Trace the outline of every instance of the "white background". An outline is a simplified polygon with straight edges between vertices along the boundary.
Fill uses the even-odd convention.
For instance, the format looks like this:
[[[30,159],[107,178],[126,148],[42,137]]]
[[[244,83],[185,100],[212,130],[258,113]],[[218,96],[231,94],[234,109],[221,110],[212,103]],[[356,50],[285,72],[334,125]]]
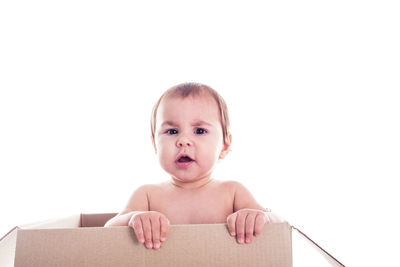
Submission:
[[[118,212],[123,208],[133,190],[141,184],[162,182],[169,178],[159,166],[150,141],[150,111],[161,93],[171,86],[186,81],[206,83],[216,89],[227,100],[232,122],[233,144],[231,154],[218,165],[213,177],[223,180],[238,180],[246,186],[261,204],[272,209],[301,229],[348,266],[398,266],[399,218],[398,206],[400,147],[399,99],[400,77],[400,11],[396,1],[348,1],[339,1],[220,1],[147,1],[146,5],[125,1],[1,1],[0,6],[0,152],[1,206],[0,236],[16,225],[81,213]]]

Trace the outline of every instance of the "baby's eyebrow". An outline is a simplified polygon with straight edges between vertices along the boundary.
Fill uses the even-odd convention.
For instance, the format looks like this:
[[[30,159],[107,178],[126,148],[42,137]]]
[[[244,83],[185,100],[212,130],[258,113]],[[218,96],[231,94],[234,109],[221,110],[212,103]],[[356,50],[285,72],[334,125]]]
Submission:
[[[212,126],[212,124],[202,120],[198,120],[194,122],[193,121],[192,126],[198,126],[205,125]]]
[[[166,121],[162,123],[161,126],[162,127],[166,126],[164,125],[173,126],[178,126],[178,125],[171,121]]]
[[[198,126],[205,125],[212,126],[212,124],[202,120],[197,120],[195,121],[190,125],[194,126]],[[179,125],[172,121],[166,121],[161,124],[161,127],[164,127],[165,125],[177,127]]]

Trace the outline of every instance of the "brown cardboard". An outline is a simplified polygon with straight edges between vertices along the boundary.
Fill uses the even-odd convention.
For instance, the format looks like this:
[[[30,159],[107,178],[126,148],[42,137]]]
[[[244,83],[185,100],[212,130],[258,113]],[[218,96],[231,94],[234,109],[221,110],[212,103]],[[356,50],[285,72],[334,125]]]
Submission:
[[[209,224],[171,225],[166,242],[163,242],[159,250],[146,249],[143,245],[138,243],[132,228],[128,227],[102,227],[108,219],[116,214],[82,214],[76,216],[16,227],[0,240],[0,266],[73,266],[197,266],[292,266],[292,227],[287,223],[274,223],[265,227],[261,235],[253,239],[252,244],[238,244],[235,239],[229,235],[226,224]],[[343,266],[335,260],[328,256],[335,266]]]

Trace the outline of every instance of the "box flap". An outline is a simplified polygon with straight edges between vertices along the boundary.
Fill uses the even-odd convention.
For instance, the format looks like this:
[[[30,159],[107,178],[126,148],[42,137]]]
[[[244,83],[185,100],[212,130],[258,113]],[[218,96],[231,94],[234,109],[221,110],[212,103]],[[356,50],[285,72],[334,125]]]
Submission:
[[[229,235],[226,224],[173,225],[172,224],[166,241],[159,250],[150,250],[138,243],[132,228],[126,226],[103,228],[98,227],[67,229],[22,229],[18,231],[17,245],[15,261],[15,266],[154,266],[283,266],[292,266],[291,227],[286,223],[277,223],[265,228],[260,236],[256,237],[251,244],[238,244],[235,239]]]
[[[13,228],[13,229],[0,239],[0,266],[14,266],[14,262],[16,247],[17,238],[17,234],[20,229],[33,229],[38,228],[42,229],[79,227],[80,223],[80,215],[76,215],[60,219],[55,219],[38,222],[17,226]]]
[[[8,232],[5,236],[0,239],[0,256],[1,254],[0,261],[0,266],[6,267],[10,267],[14,266],[14,260],[16,244],[17,235],[18,227],[14,227],[11,231]]]
[[[293,225],[292,228],[296,230],[301,237],[302,237],[318,251],[332,266],[337,267],[343,267],[345,266],[334,257],[321,247],[304,233],[295,227]]]

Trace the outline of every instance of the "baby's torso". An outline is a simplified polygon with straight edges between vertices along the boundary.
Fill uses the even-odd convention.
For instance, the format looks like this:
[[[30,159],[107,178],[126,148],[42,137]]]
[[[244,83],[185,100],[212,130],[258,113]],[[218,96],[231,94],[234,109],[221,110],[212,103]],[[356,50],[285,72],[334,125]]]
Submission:
[[[234,195],[223,182],[213,180],[213,181],[200,190],[194,191],[186,190],[177,187],[169,183],[165,183],[157,185],[156,189],[149,193],[149,210],[161,212],[169,219],[171,224],[194,224],[217,223],[225,223],[227,216],[233,213],[233,207]]]

